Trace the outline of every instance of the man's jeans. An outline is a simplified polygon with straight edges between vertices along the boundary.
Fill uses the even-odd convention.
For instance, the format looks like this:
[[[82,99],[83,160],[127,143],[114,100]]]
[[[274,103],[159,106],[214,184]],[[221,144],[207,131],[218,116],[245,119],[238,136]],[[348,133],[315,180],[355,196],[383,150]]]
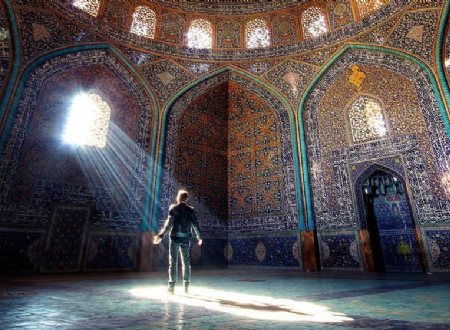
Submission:
[[[171,238],[169,242],[169,286],[174,286],[176,281],[178,277],[178,255],[181,251],[182,267],[184,284],[188,286],[191,281],[191,276],[190,253],[190,245],[189,240],[183,240],[183,243],[179,240]]]

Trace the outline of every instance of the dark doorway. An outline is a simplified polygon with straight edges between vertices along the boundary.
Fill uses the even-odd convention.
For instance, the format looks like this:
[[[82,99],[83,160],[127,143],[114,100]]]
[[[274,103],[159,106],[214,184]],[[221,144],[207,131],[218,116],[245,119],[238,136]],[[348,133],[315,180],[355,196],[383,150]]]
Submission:
[[[414,224],[412,214],[403,180],[399,177],[382,170],[376,170],[364,183],[362,187],[366,211],[367,229],[369,233],[375,271],[400,272],[419,272],[423,271],[418,246],[414,229]]]

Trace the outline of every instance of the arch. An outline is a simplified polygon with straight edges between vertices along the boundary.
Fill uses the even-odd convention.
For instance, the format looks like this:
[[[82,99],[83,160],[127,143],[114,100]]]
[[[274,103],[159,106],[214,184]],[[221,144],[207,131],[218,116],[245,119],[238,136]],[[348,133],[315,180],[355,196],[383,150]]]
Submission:
[[[133,18],[131,27],[130,32],[135,34],[153,39],[155,35],[156,23],[156,14],[153,10],[146,6],[140,6],[136,7],[132,16]]]
[[[369,178],[377,171],[382,171],[392,175],[393,176],[398,178],[406,185],[407,181],[404,173],[381,164],[377,163],[373,163],[368,167],[359,175],[354,184],[354,191],[356,199],[356,203],[361,210],[364,210],[363,214],[365,215],[366,212],[364,208],[364,204],[362,191],[364,182]],[[362,214],[359,217],[359,230],[364,228],[368,225],[364,223],[365,219],[362,219]],[[414,211],[412,215],[413,221],[415,226],[416,221]],[[411,204],[410,197],[408,193],[408,202],[410,206]]]
[[[358,12],[361,18],[365,17],[376,11],[389,2],[389,0],[356,0],[356,6],[358,10]]]
[[[270,46],[271,43],[270,32],[267,21],[263,19],[258,18],[250,21],[245,24],[245,44],[246,48],[262,48]]]
[[[152,190],[151,182],[150,178],[153,174],[154,170],[154,164],[153,164],[156,141],[158,114],[158,107],[156,99],[153,93],[143,77],[137,71],[117,49],[108,44],[93,44],[89,45],[84,45],[62,49],[45,54],[35,60],[26,67],[19,78],[18,86],[12,100],[10,109],[3,131],[1,132],[0,149],[0,153],[4,154],[9,135],[12,130],[14,118],[19,108],[21,98],[24,93],[28,79],[34,71],[49,61],[57,58],[61,58],[75,53],[95,51],[109,51],[112,57],[119,62],[126,71],[142,88],[143,95],[148,95],[142,98],[154,110],[151,116],[151,125],[148,129],[152,131],[152,137],[149,144],[150,158],[148,172],[147,185],[144,203],[145,207],[142,218],[141,227],[143,231],[148,230],[148,216],[151,205],[150,197]]]
[[[95,17],[98,16],[99,11],[101,3],[101,0],[73,0],[72,5],[77,8],[84,11],[90,15]]]
[[[377,98],[370,95],[363,94],[359,94],[349,105],[347,108],[347,116],[349,121],[351,137],[351,141],[354,143],[360,143],[380,139],[388,135],[386,117],[383,112],[383,108],[382,103]],[[373,117],[368,119],[368,115]]]
[[[294,176],[294,181],[297,198],[298,220],[298,228],[302,230],[306,227],[303,216],[303,204],[301,198],[301,191],[299,170],[297,165],[299,161],[297,147],[298,147],[296,135],[294,114],[288,102],[278,93],[265,84],[254,77],[233,67],[224,67],[216,71],[202,77],[176,94],[167,104],[161,116],[160,133],[158,144],[155,184],[154,196],[156,196],[152,214],[152,228],[156,229],[159,204],[159,197],[161,194],[162,174],[162,170],[164,166],[165,149],[167,134],[168,123],[170,114],[176,105],[183,102],[183,97],[189,96],[190,93],[195,93],[195,88],[202,86],[211,86],[221,81],[225,82],[234,79],[238,82],[245,82],[253,85],[279,105],[274,109],[284,109],[283,115],[287,116],[288,132],[291,143],[291,150],[293,158]]]
[[[311,6],[301,13],[301,22],[303,31],[303,35],[305,39],[317,37],[324,33],[328,32],[328,28],[324,11],[321,7]]]
[[[20,35],[14,10],[10,0],[6,0],[2,3],[6,6],[7,18],[9,18],[12,46],[13,58],[13,62],[10,66],[9,72],[4,79],[8,81],[1,95],[0,108],[0,124],[4,122],[7,108],[11,97],[13,93],[13,90],[20,72],[20,55],[21,51],[20,44]],[[1,150],[1,141],[0,139],[0,152]]]
[[[436,65],[438,73],[439,82],[446,100],[446,106],[448,110],[450,106],[450,93],[449,82],[446,77],[446,70],[444,60],[444,53],[443,55],[444,48],[447,25],[449,24],[450,1],[445,1],[444,7],[441,16],[439,25],[437,38],[436,45]]]
[[[439,111],[440,118],[443,122],[444,128],[448,136],[446,140],[450,140],[450,124],[449,119],[437,81],[431,69],[421,60],[413,56],[397,50],[376,46],[370,46],[358,44],[352,44],[346,46],[333,57],[320,71],[306,89],[299,104],[298,112],[299,124],[299,135],[301,151],[302,182],[303,186],[307,223],[310,229],[315,228],[315,224],[313,214],[311,191],[309,174],[309,169],[306,144],[305,127],[303,118],[304,112],[307,102],[310,98],[313,91],[320,83],[322,79],[338,61],[345,58],[345,56],[352,56],[351,52],[366,51],[376,54],[383,54],[386,60],[403,60],[410,65],[416,68],[420,68],[420,72],[426,77],[433,92]]]
[[[190,22],[186,38],[187,47],[193,48],[208,49],[212,48],[212,26],[211,22],[205,19],[195,19]]]

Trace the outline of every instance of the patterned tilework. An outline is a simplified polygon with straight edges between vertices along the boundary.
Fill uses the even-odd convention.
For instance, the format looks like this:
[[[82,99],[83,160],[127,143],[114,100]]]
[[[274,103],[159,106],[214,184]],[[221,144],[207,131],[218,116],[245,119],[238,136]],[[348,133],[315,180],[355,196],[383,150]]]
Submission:
[[[127,31],[102,24],[98,24],[97,20],[71,7],[69,0],[49,0],[50,4],[66,15],[73,17],[82,24],[89,26],[89,31],[96,31],[108,35],[109,39],[127,43],[133,46],[163,54],[180,56],[188,58],[203,59],[207,59],[221,61],[236,61],[269,58],[282,55],[300,53],[323,47],[323,45],[335,44],[345,40],[381,22],[392,15],[402,11],[410,2],[407,0],[394,0],[361,21],[330,32],[322,36],[304,41],[298,41],[294,44],[284,45],[262,49],[236,49],[232,50],[226,49],[201,50],[184,47],[181,47],[181,39],[183,35],[182,27],[184,23],[184,18],[179,17],[163,17],[162,24],[164,25],[161,29],[161,40],[170,42],[150,42],[145,38],[134,36]],[[183,22],[176,22],[181,19]],[[170,31],[170,33],[163,32]]]
[[[228,213],[230,220],[238,219],[244,222],[249,218],[283,215],[284,198],[283,161],[280,133],[279,119],[275,111],[264,101],[233,83],[229,83],[228,124],[229,128],[228,137],[228,182],[229,206]]]
[[[287,95],[292,103],[297,106],[307,85],[314,77],[316,71],[315,67],[294,61],[286,61],[270,70],[266,75],[266,79],[271,82],[286,95]]]
[[[444,226],[440,228],[423,229],[425,242],[428,247],[428,260],[430,268],[430,271],[450,271],[450,229],[448,226]]]
[[[378,26],[367,33],[363,33],[355,37],[355,42],[380,45],[386,43],[388,40],[393,28],[396,27],[400,19],[402,19],[397,16],[393,16],[395,17],[390,18],[387,22]]]
[[[379,163],[395,169],[402,165],[409,187],[417,226],[425,226],[437,223],[448,223],[450,219],[450,206],[440,179],[447,171],[449,144],[437,103],[428,78],[423,72],[412,64],[387,54],[367,53],[361,50],[349,50],[329,69],[312,91],[304,112],[314,205],[315,219],[318,230],[345,228],[358,228],[362,225],[359,219],[364,213],[360,204],[355,206],[353,200],[355,185],[358,178],[355,174]],[[351,144],[346,110],[356,96],[361,93],[367,93],[379,98],[385,107],[388,130],[388,137],[377,141],[361,144]],[[358,63],[366,76],[359,93],[348,81],[349,71],[354,63]],[[353,173],[349,171],[356,163],[364,163]]]
[[[150,147],[152,106],[143,90],[125,68],[107,51],[100,50],[69,54],[55,58],[36,68],[29,76],[15,117],[23,119],[14,122],[1,159],[0,170],[2,180],[1,187],[0,221],[2,225],[18,227],[32,225],[46,226],[49,220],[49,209],[54,202],[93,206],[93,226],[103,228],[138,228],[140,224],[140,215],[145,194],[148,160],[147,154]],[[72,149],[59,143],[59,139],[64,112],[60,109],[67,109],[68,105],[66,98],[72,90],[80,87],[100,89],[112,104],[122,109],[127,109],[128,113],[114,111],[110,128],[111,142],[126,154],[119,155],[112,146],[105,149],[105,155],[111,160],[118,160],[111,167],[120,172],[122,178],[129,177],[126,185],[120,184],[114,185],[125,187],[119,195],[123,198],[119,207],[114,207],[114,195],[109,188],[119,179],[106,181],[94,176],[90,187],[79,184],[88,181],[76,159],[87,161],[86,168],[95,168],[100,165]],[[110,171],[103,166],[102,176]],[[127,167],[120,161],[124,156],[127,162]],[[62,77],[67,79],[63,85],[58,79]],[[20,191],[25,194],[14,194],[14,191]],[[85,69],[90,67],[92,75]],[[108,84],[102,83],[105,78]],[[44,89],[49,93],[41,93]],[[94,151],[90,156],[96,156]],[[118,90],[123,91],[119,96]]]
[[[435,10],[430,11],[423,11],[405,14],[400,24],[393,34],[389,37],[388,44],[391,46],[402,49],[408,52],[411,52],[423,58],[431,64],[434,64],[434,53],[435,33],[439,16],[439,12]]]
[[[3,2],[0,5],[0,86],[4,86],[3,82],[8,72],[10,60],[10,33],[9,29],[5,10]]]
[[[275,17],[272,22],[272,42],[274,45],[286,43],[291,43],[296,41],[297,37],[295,17],[292,15],[281,15]]]
[[[127,28],[126,24],[127,22],[127,16],[130,6],[130,0],[110,0],[105,8],[103,16],[103,20],[108,23],[122,28]]]
[[[33,59],[40,55],[56,48],[65,47],[79,42],[86,41],[94,42],[100,40],[100,38],[87,32],[79,27],[72,24],[66,21],[62,22],[52,13],[48,11],[44,11],[32,10],[28,8],[23,8],[18,13],[18,19],[20,23],[23,49],[22,55],[25,61]]]
[[[136,259],[139,237],[136,235],[122,235],[119,233],[110,234],[104,233],[91,233],[89,236],[87,246],[87,255],[83,269],[96,271],[99,270],[130,270],[134,268],[136,264]]]
[[[48,234],[44,255],[44,260],[41,269],[44,272],[53,272],[80,271],[81,261],[89,216],[89,208],[67,207],[56,207],[52,216],[52,219]]]
[[[448,61],[449,61],[449,64],[445,66],[447,73],[447,81],[450,86],[450,23],[449,25],[448,23],[447,28],[445,44],[445,48],[443,51],[443,52],[445,55],[445,60]]]
[[[300,61],[308,63],[313,65],[320,66],[321,66],[330,60],[332,56],[336,54],[343,46],[344,45],[336,45],[338,46],[334,46],[321,49],[316,51],[303,54],[295,58]]]
[[[319,234],[320,259],[322,270],[343,269],[360,269],[361,265],[359,251],[359,241],[355,234],[347,233],[349,234]]]
[[[240,48],[240,23],[232,20],[220,20],[217,24],[217,48]]]
[[[142,66],[150,63],[159,59],[161,58],[151,53],[146,53],[126,47],[119,47],[121,46],[117,47],[131,60],[131,62],[138,66]]]
[[[273,61],[259,61],[243,62],[235,63],[236,66],[244,69],[245,70],[257,75],[262,75],[278,64],[281,63],[281,60],[277,60]]]
[[[229,265],[241,265],[264,266],[300,267],[298,245],[298,240],[294,233],[294,236],[278,237],[269,237],[265,236],[246,238],[236,238],[230,237],[227,249],[227,253]]]
[[[201,227],[205,227],[204,219],[215,219],[221,228],[226,228],[226,224],[228,208],[227,185],[228,180],[227,163],[228,109],[227,111],[228,87],[225,82],[209,90],[191,102],[181,114],[176,119],[178,138],[169,142],[176,148],[174,159],[176,163],[173,180],[178,183],[179,187],[186,187],[192,195],[191,202],[197,211],[197,215]]]
[[[219,68],[223,66],[223,64],[208,62],[199,62],[185,61],[179,60],[178,63],[183,66],[187,69],[193,74],[197,76],[201,76],[207,73],[218,70]]]
[[[141,69],[147,80],[154,89],[161,104],[165,104],[176,92],[189,83],[194,78],[174,63],[166,60],[166,61],[157,62],[153,64],[141,66]]]
[[[31,272],[36,271],[41,254],[44,234],[42,232],[24,231],[8,231],[0,230],[0,273]]]
[[[174,14],[166,14],[161,17],[161,21],[160,28],[161,29],[159,38],[160,40],[176,44],[181,44],[183,39],[183,28],[185,21],[182,17]]]
[[[283,106],[273,96],[236,74],[225,72],[205,81],[181,97],[174,105],[170,112],[165,150],[166,151],[160,213],[159,219],[164,219],[167,212],[167,207],[172,201],[180,183],[173,179],[177,168],[177,155],[174,141],[178,141],[180,135],[181,116],[192,108],[188,106],[201,95],[209,95],[208,90],[212,91],[225,82],[230,81],[227,86],[228,107],[221,104],[219,110],[227,112],[228,128],[234,120],[234,116],[239,116],[249,124],[238,133],[234,127],[235,133],[244,134],[248,131],[250,136],[240,140],[234,140],[230,130],[223,150],[228,150],[228,155],[236,154],[236,159],[228,159],[229,166],[227,171],[228,175],[229,188],[234,190],[225,191],[229,199],[227,227],[215,213],[200,210],[206,206],[206,201],[199,202],[197,209],[208,217],[200,220],[204,231],[214,232],[268,230],[283,230],[296,228],[296,197],[289,131],[289,121]],[[206,159],[209,163],[202,163],[200,156],[189,160],[205,170],[214,165],[214,159]],[[251,204],[251,211],[247,214],[240,214],[237,209],[248,210],[238,205]],[[255,117],[259,119],[253,123],[246,119]],[[200,143],[198,136],[191,144]],[[215,112],[215,106],[211,106],[209,111]],[[250,177],[242,177],[244,170]],[[272,109],[281,110],[275,114]],[[280,132],[279,137],[273,132]],[[200,198],[198,195],[192,203]],[[197,128],[203,130],[204,125]],[[238,193],[242,198],[235,197]],[[243,169],[238,171],[236,166]],[[209,131],[206,127],[205,134]],[[220,162],[225,167],[226,163]]]
[[[331,2],[328,6],[328,10],[330,26],[332,30],[338,29],[351,23],[354,21],[351,4],[350,0],[339,0]]]

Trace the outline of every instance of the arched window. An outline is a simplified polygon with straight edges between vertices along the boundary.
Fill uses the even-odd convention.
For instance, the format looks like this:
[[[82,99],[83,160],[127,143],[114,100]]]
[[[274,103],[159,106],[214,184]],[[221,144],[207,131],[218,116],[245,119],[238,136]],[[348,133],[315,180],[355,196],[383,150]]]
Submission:
[[[69,113],[63,135],[64,142],[71,144],[93,146],[101,148],[105,147],[110,117],[110,106],[97,94],[89,94],[81,93],[74,97]]]
[[[95,17],[99,14],[98,13],[100,5],[100,0],[74,0],[72,4],[73,4],[73,6],[78,8]]]
[[[310,7],[302,13],[301,18],[302,25],[303,29],[304,38],[311,38],[316,37],[327,32],[328,30],[326,21],[325,16],[322,10],[318,7]]]
[[[361,17],[364,17],[368,15],[377,10],[390,1],[388,0],[356,0],[359,13]]]
[[[265,20],[259,19],[255,19],[246,23],[245,27],[246,47],[249,48],[262,48],[270,46],[270,35],[267,23]]]
[[[349,111],[349,118],[353,142],[356,143],[377,139],[384,137],[387,133],[386,125],[381,104],[375,99],[365,96],[360,96],[352,104]]]
[[[212,26],[210,22],[206,20],[202,19],[196,19],[191,22],[187,35],[187,46],[191,48],[208,49],[212,48]]]
[[[153,39],[155,34],[156,20],[156,15],[154,11],[149,8],[145,6],[137,6],[133,14],[133,18],[131,27],[130,32],[138,35],[147,37]]]

